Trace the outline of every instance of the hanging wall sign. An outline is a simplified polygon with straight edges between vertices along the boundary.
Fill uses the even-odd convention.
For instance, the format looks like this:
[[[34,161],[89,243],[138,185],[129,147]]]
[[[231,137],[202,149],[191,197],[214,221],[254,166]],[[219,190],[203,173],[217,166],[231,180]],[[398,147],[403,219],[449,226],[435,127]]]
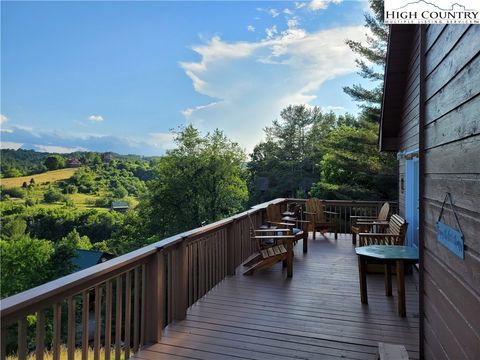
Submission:
[[[438,241],[456,255],[462,259],[464,259],[464,235],[461,231],[459,221],[453,205],[450,193],[446,193],[442,206],[438,219],[437,224],[437,241]],[[449,199],[450,205],[457,223],[458,230],[442,222],[442,218],[444,207],[446,203],[447,198]]]

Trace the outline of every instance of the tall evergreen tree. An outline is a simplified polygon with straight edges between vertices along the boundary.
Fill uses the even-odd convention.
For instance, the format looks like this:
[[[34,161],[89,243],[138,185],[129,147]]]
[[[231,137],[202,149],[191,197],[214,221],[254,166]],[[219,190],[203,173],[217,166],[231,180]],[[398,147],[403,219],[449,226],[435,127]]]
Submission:
[[[360,104],[365,116],[372,121],[379,122],[381,106],[383,94],[383,77],[385,62],[388,37],[388,27],[384,25],[384,4],[383,0],[369,0],[372,13],[365,13],[365,25],[369,31],[366,35],[366,43],[351,40],[347,40],[346,43],[351,49],[354,52],[360,56],[356,61],[360,76],[373,82],[374,87],[369,90],[360,84],[344,87],[344,91]]]

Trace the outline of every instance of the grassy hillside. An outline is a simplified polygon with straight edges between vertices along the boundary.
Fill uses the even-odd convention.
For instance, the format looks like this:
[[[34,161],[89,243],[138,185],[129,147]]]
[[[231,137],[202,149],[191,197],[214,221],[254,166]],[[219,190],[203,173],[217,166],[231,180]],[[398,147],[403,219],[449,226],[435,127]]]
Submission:
[[[36,184],[44,184],[48,182],[52,183],[58,181],[68,179],[79,169],[77,168],[67,168],[65,169],[55,170],[33,175],[11,178],[6,178],[0,179],[0,185],[6,188],[21,187],[25,181],[28,185],[33,177]]]

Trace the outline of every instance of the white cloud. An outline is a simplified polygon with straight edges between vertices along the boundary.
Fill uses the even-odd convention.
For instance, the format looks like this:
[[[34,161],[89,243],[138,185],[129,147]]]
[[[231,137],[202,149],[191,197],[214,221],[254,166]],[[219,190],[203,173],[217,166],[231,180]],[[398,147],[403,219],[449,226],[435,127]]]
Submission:
[[[278,32],[277,27],[278,26],[274,25],[269,28],[266,28],[265,31],[266,34],[268,39],[270,39],[274,37]]]
[[[288,28],[296,28],[298,26],[299,22],[297,18],[292,18],[287,21],[287,24]]]
[[[248,25],[247,27],[247,31],[251,32],[255,32],[255,27],[252,25]]]
[[[295,8],[298,9],[304,8],[307,4],[306,2],[294,2]]]
[[[13,133],[13,130],[11,129],[6,129],[0,128],[0,132],[3,133]]]
[[[345,107],[341,106],[321,106],[321,110],[324,112],[328,112],[332,111],[336,113],[345,113],[347,109]]]
[[[88,117],[89,120],[93,122],[101,122],[105,119],[100,115],[92,115]]]
[[[216,106],[220,104],[220,102],[213,102],[206,105],[201,105],[197,106],[194,108],[188,108],[186,109],[181,111],[182,115],[188,118],[195,112],[206,109]]]
[[[11,149],[16,150],[22,147],[23,144],[22,143],[7,141],[2,141],[4,140],[0,141],[0,148],[3,149]]]
[[[1,114],[0,115],[0,124],[2,124],[6,122],[7,120],[8,122],[8,119],[5,115]]]
[[[264,12],[268,14],[274,18],[275,18],[280,15],[280,13],[277,9],[273,8],[265,9],[266,8],[257,7],[256,10],[260,12]]]
[[[174,139],[175,135],[171,133],[151,133],[149,134],[150,140],[149,138],[148,143],[157,148],[165,150],[174,148],[175,144]]]
[[[55,153],[63,154],[70,153],[78,151],[85,151],[88,149],[81,147],[69,147],[50,145],[45,145],[38,144],[34,145],[36,151],[42,152]]]
[[[170,135],[159,135],[161,132],[151,134],[147,137],[139,138],[132,136],[119,136],[85,133],[69,133],[58,131],[52,131],[35,129],[26,127],[13,126],[14,133],[2,134],[2,147],[16,148],[21,147],[25,149],[33,149],[38,151],[42,151],[62,153],[80,150],[98,151],[101,152],[112,151],[121,154],[162,155],[171,143]]]
[[[217,127],[225,130],[227,135],[250,150],[263,136],[262,129],[278,116],[282,108],[291,104],[311,103],[316,100],[316,94],[324,82],[356,72],[355,55],[345,44],[345,39],[365,41],[365,30],[363,26],[341,27],[310,33],[298,27],[298,20],[291,19],[286,30],[280,31],[273,26],[266,30],[267,35],[264,39],[254,42],[228,42],[216,37],[204,45],[192,47],[200,57],[199,62],[181,63],[182,67],[198,92],[213,98],[214,104],[205,105],[186,109],[182,113],[191,121],[200,121],[201,131],[210,131]]]
[[[323,10],[327,8],[331,3],[336,4],[338,4],[342,2],[344,0],[312,0],[309,4],[309,9],[313,11]]]
[[[284,14],[289,15],[293,15],[293,13],[290,9],[286,8],[283,10],[283,12]]]
[[[269,14],[274,18],[278,16],[280,14],[278,10],[274,9],[269,9]]]

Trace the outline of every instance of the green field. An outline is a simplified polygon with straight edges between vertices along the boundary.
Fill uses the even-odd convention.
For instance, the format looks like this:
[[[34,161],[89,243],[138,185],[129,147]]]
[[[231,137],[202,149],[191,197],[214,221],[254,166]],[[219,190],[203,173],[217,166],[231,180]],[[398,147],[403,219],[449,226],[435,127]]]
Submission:
[[[43,173],[27,176],[11,178],[6,178],[0,179],[0,185],[6,188],[21,187],[25,181],[28,185],[32,177],[36,184],[44,184],[48,182],[55,182],[61,180],[69,179],[79,168],[67,168],[58,170],[50,171]]]

